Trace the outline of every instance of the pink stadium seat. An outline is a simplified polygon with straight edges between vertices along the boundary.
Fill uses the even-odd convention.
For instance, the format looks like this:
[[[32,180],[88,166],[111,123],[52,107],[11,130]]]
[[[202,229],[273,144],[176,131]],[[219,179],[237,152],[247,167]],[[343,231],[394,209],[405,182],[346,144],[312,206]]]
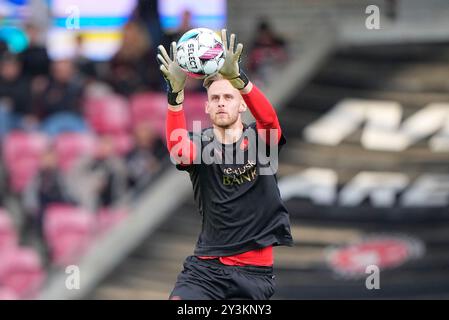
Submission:
[[[187,129],[192,132],[193,128],[193,121],[200,121],[201,129],[203,129],[211,126],[209,115],[205,113],[205,103],[207,100],[207,95],[204,93],[186,93],[184,103],[184,110],[186,117],[187,125]]]
[[[61,204],[56,204],[49,207],[46,212],[46,217],[44,227],[45,237],[49,246],[53,263],[59,266],[65,266],[75,262],[80,257],[90,244],[93,234],[95,223],[93,214],[81,208],[69,205]]]
[[[113,145],[113,150],[114,154],[121,156],[125,155],[132,149],[134,145],[134,141],[132,136],[130,134],[123,132],[124,133],[111,134],[107,135],[107,137],[112,139]],[[102,151],[102,147],[100,142],[97,141],[94,152],[95,156],[101,158]]]
[[[48,139],[46,136],[36,133],[28,133],[16,131],[6,136],[3,148],[3,152],[5,165],[10,176],[10,181],[9,181],[12,191],[17,192],[23,191],[27,184],[38,170],[41,157],[48,145]]]
[[[149,122],[164,139],[165,137],[165,123],[167,108],[167,98],[166,93],[147,92],[134,95],[131,99],[131,107],[132,121],[134,125],[144,122]],[[194,92],[186,92],[184,103],[183,103],[186,116],[188,130],[192,130],[192,125],[194,120],[199,120],[203,129],[210,126],[209,116],[205,112],[205,103],[207,100],[207,94]]]
[[[89,134],[75,133],[64,133],[56,137],[55,144],[56,151],[58,155],[58,159],[60,168],[64,171],[68,171],[72,166],[76,160],[85,155],[93,155],[95,151],[96,145],[96,141],[95,137]]]
[[[120,208],[121,209],[103,208],[96,213],[97,219],[96,224],[96,228],[97,232],[102,233],[108,230],[118,224],[126,218],[128,214],[127,210]]]
[[[160,137],[165,137],[165,121],[167,109],[167,96],[165,93],[153,92],[147,92],[141,93],[132,96],[130,101],[131,105],[132,120],[133,128],[143,123],[150,125]]]
[[[0,208],[0,254],[5,251],[17,245],[17,236],[16,231],[9,215],[5,210]]]
[[[16,294],[18,298],[29,299],[34,298],[44,282],[46,275],[42,267],[40,259],[37,253],[33,250],[29,248],[19,248],[17,247],[7,251],[0,258],[0,286],[5,288]]]
[[[117,154],[122,155],[124,155],[128,153],[133,147],[134,142],[132,136],[126,133],[121,133],[123,134],[119,134],[113,135],[113,137],[115,142],[115,146]]]
[[[146,92],[142,93],[136,94],[132,96],[130,101],[133,126],[143,122],[149,123],[159,132],[163,131],[165,124],[165,119],[167,108],[167,97],[166,93],[154,92]]]
[[[110,96],[94,97],[89,98],[85,103],[84,110],[87,120],[90,125],[97,133],[104,134],[118,133],[126,131],[129,129],[131,122],[131,118],[128,103],[126,99],[117,95],[108,95]]]
[[[11,290],[7,288],[1,288],[0,286],[0,300],[18,300],[19,298],[17,294]]]

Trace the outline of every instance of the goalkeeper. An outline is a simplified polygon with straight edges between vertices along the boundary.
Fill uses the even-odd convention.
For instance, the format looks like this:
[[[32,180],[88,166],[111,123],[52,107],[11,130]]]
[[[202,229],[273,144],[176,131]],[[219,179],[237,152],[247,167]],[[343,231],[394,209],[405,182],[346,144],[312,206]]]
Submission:
[[[251,153],[252,148],[267,150],[278,150],[286,142],[274,109],[262,92],[248,79],[239,66],[243,45],[239,43],[235,48],[235,35],[231,34],[228,42],[226,30],[222,30],[222,39],[226,52],[225,62],[219,73],[203,80],[208,95],[205,110],[214,126],[197,133],[188,133],[183,108],[184,90],[186,75],[176,62],[176,43],[171,43],[171,56],[169,56],[163,46],[159,46],[158,59],[161,71],[168,84],[168,106],[166,126],[167,145],[177,168],[188,172],[193,185],[194,197],[202,217],[202,229],[193,255],[187,258],[169,299],[269,299],[274,293],[273,246],[292,245],[288,213],[281,199],[274,169],[268,174],[260,160],[260,152]],[[242,114],[248,107],[257,122],[247,125],[242,122]],[[213,150],[212,159],[204,159],[204,150]],[[243,155],[239,162],[237,154]]]

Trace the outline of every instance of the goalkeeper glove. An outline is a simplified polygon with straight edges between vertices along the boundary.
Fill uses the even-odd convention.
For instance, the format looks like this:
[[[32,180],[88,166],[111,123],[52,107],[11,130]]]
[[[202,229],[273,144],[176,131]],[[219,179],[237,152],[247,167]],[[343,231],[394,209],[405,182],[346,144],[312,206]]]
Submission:
[[[161,45],[158,46],[158,51],[157,58],[160,65],[160,69],[167,83],[168,91],[168,104],[175,106],[182,104],[184,99],[184,89],[187,75],[180,67],[177,62],[176,59],[177,50],[175,41],[171,43],[170,52],[171,52],[170,57],[167,53],[164,47]]]
[[[222,76],[230,82],[236,89],[241,90],[248,85],[249,81],[246,75],[240,68],[239,64],[243,46],[240,42],[239,42],[234,52],[235,34],[231,34],[229,41],[229,47],[228,44],[227,33],[226,29],[222,29],[222,40],[225,51],[225,60],[223,65],[219,72]]]

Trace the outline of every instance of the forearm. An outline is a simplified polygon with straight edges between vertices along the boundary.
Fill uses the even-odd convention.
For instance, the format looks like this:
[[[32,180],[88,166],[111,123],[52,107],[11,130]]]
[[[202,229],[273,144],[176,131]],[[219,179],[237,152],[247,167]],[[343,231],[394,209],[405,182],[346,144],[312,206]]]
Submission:
[[[277,134],[276,143],[280,140],[282,134],[281,129],[277,115],[275,110],[269,101],[261,91],[253,84],[250,82],[245,88],[240,91],[244,100],[248,107],[250,111],[256,120],[256,125],[259,132],[263,132],[262,136],[264,140],[270,142],[269,135],[270,130],[276,130]]]
[[[182,105],[173,106],[169,105],[167,113],[166,126],[166,135],[167,147],[171,155],[177,163],[184,164],[192,164],[196,155],[196,148],[193,142],[189,139],[188,134],[185,117]]]

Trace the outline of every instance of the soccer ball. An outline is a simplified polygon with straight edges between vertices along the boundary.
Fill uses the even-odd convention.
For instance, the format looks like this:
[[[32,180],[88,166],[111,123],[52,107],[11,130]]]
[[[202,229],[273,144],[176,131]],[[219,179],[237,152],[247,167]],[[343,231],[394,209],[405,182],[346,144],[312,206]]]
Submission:
[[[207,76],[218,72],[223,65],[225,56],[225,51],[220,37],[212,30],[205,28],[196,28],[188,31],[181,37],[177,43],[177,61],[180,67],[190,76],[194,78],[201,79]]]

